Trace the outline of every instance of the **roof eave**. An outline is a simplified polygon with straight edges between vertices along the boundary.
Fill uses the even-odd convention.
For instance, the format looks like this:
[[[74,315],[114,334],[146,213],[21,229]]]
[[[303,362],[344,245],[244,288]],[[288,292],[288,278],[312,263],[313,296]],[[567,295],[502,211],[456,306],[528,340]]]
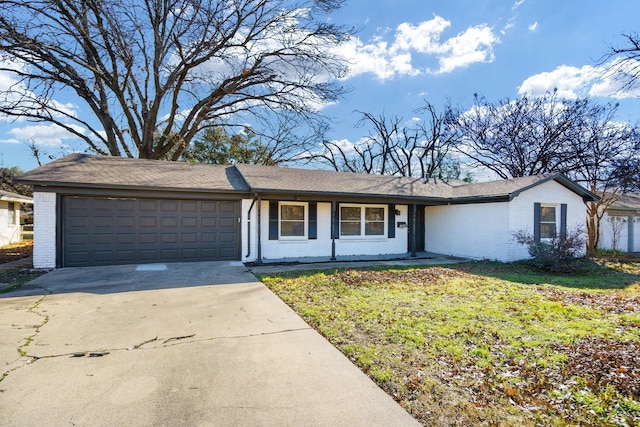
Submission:
[[[53,188],[77,188],[92,189],[107,190],[111,189],[118,190],[137,190],[171,192],[183,192],[196,193],[200,192],[211,193],[227,193],[231,194],[244,193],[249,193],[249,188],[237,189],[215,189],[202,187],[198,188],[173,187],[159,186],[122,185],[114,184],[100,184],[78,183],[71,182],[49,181],[45,182],[39,181],[28,181],[28,184],[35,187],[44,188],[50,187]]]

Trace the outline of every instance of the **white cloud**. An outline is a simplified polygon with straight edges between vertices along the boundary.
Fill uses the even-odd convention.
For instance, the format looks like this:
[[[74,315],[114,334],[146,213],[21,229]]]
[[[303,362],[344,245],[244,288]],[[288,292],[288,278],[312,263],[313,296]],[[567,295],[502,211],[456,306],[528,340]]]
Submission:
[[[77,140],[78,137],[61,127],[55,124],[43,124],[10,129],[7,133],[14,138],[10,140],[4,140],[3,142],[23,143],[33,141],[37,146],[58,147],[65,146],[68,140]],[[76,125],[68,125],[83,135],[86,131],[81,127]]]
[[[629,70],[634,67],[640,67],[640,62],[621,64],[620,59],[615,59],[610,62],[597,67],[586,65],[579,68],[572,66],[563,65],[550,72],[543,72],[527,78],[518,89],[519,94],[540,95],[548,91],[556,89],[560,97],[571,99],[588,96],[620,99],[640,96],[640,87],[628,88],[623,88],[625,81],[624,77]]]
[[[526,79],[519,88],[519,94],[541,95],[550,90],[557,89],[559,96],[565,98],[575,98],[588,94],[587,86],[600,75],[595,68],[587,65],[580,68],[563,65],[550,72],[543,72],[532,76]]]
[[[463,33],[450,39],[442,45],[442,52],[447,54],[439,59],[440,69],[435,72],[437,74],[450,72],[457,68],[465,67],[476,62],[493,62],[494,56],[492,48],[494,44],[499,43],[499,38],[493,34],[492,29],[485,25],[480,25],[468,29]]]
[[[528,26],[528,29],[531,31],[536,31],[539,25],[537,21]]]
[[[521,5],[525,3],[526,0],[518,0],[513,4],[512,9],[513,10],[514,10],[521,6]]]
[[[390,32],[386,29],[366,43],[355,37],[338,49],[337,53],[348,60],[351,65],[347,79],[370,72],[382,81],[399,75],[412,76],[427,72],[435,74],[448,73],[477,62],[490,62],[494,59],[493,46],[500,41],[491,28],[484,24],[471,27],[453,37],[442,41],[442,34],[451,26],[451,22],[439,16],[435,16],[430,20],[418,24],[404,23],[397,26],[392,42],[384,38]],[[439,67],[435,70],[416,65],[416,62],[432,59],[438,60]]]

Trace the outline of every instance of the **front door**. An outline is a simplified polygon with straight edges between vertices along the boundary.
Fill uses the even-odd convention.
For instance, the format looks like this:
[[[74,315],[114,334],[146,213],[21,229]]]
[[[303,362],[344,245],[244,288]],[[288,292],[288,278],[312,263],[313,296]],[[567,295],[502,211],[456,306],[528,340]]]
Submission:
[[[417,205],[409,205],[409,215],[408,226],[409,230],[408,243],[408,252],[420,252],[425,250],[425,206]],[[415,222],[414,219],[414,206],[415,206]],[[415,240],[415,250],[413,246]],[[415,238],[413,237],[415,232]]]

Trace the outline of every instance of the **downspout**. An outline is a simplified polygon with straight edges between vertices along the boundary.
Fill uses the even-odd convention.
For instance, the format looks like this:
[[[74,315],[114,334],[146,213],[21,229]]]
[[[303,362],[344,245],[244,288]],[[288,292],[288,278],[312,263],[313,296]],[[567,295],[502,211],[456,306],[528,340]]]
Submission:
[[[336,259],[336,251],[335,240],[336,236],[335,232],[336,210],[336,202],[332,200],[331,207],[331,230],[332,248],[330,261],[335,261]]]
[[[418,228],[417,225],[417,206],[415,203],[411,205],[412,209],[412,228],[411,232],[412,246],[411,257],[417,257],[416,250],[417,243],[417,239],[416,232]]]
[[[251,213],[254,206],[258,197],[258,196],[257,192],[255,195],[248,211],[247,224],[247,241],[248,251],[246,255],[245,254],[245,258],[248,258],[251,254]]]
[[[258,219],[257,224],[257,261],[255,261],[259,264],[262,264],[261,245],[261,205],[262,205],[260,196],[259,198],[258,196],[258,208],[257,215]]]

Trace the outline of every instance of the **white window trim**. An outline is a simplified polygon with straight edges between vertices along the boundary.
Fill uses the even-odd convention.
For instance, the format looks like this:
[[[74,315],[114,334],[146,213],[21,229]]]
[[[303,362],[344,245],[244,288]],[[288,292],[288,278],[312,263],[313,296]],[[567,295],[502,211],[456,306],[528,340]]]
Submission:
[[[387,222],[388,224],[388,205],[380,204],[362,204],[344,203],[340,203],[339,208],[346,207],[357,207],[361,208],[360,235],[342,235],[342,217],[340,214],[339,229],[339,238],[347,240],[386,240],[388,237]],[[383,230],[383,234],[379,235],[365,235],[365,208],[384,208]]]
[[[555,236],[558,237],[559,235],[559,224],[560,220],[559,217],[560,213],[558,208],[560,204],[546,203],[541,203],[540,206],[541,209],[545,207],[551,207],[555,208]],[[540,236],[540,240],[545,242],[552,241],[554,237],[544,237]],[[540,212],[540,234],[543,223],[548,224],[551,222],[546,221],[542,221],[542,216]]]
[[[309,221],[308,217],[309,211],[308,202],[296,202],[280,201],[278,204],[278,240],[287,241],[299,241],[308,240],[308,227]],[[304,236],[282,236],[282,227],[281,208],[283,205],[288,206],[292,205],[297,206],[304,206]]]

